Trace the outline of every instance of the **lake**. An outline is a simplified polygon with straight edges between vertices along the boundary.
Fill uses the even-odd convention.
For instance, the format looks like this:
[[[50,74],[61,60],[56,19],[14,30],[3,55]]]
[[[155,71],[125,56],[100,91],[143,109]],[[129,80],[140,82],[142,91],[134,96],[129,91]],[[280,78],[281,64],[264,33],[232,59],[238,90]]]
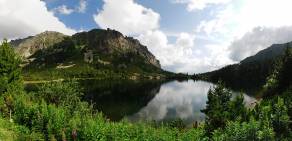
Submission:
[[[196,121],[201,121],[205,119],[205,115],[200,110],[205,108],[207,99],[207,94],[210,88],[214,87],[214,84],[208,82],[191,80],[185,81],[156,82],[151,81],[141,82],[124,81],[118,82],[96,81],[90,80],[82,82],[82,84],[86,91],[86,95],[85,99],[94,105],[97,110],[103,112],[106,117],[114,121],[120,121],[118,120],[126,119],[132,122],[143,121],[167,121],[177,119],[182,119],[185,124],[189,125]],[[244,94],[244,100],[247,106],[257,100],[249,95]],[[238,92],[232,92],[234,96],[238,95]]]

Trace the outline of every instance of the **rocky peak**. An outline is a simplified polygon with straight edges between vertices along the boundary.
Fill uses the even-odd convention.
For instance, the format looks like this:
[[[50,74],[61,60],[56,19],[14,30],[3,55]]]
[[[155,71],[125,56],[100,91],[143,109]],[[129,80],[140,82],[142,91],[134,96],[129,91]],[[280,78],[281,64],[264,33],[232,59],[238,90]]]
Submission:
[[[161,67],[159,62],[152,53],[148,50],[146,46],[140,44],[140,42],[132,37],[127,37],[125,36],[121,33],[117,31],[109,29],[105,30],[99,29],[93,29],[92,31],[86,32],[78,33],[72,36],[73,39],[76,40],[78,45],[82,46],[82,45],[91,50],[94,52],[105,54],[122,54],[131,53],[136,54],[141,56],[149,63],[155,66],[160,68]]]
[[[17,53],[21,56],[25,58],[27,58],[29,57],[39,50],[50,47],[51,46],[64,40],[65,36],[66,38],[67,36],[61,33],[52,31],[45,31],[45,32],[38,34],[34,36],[31,36],[27,38],[21,39],[13,40],[10,42],[12,46],[14,46]]]

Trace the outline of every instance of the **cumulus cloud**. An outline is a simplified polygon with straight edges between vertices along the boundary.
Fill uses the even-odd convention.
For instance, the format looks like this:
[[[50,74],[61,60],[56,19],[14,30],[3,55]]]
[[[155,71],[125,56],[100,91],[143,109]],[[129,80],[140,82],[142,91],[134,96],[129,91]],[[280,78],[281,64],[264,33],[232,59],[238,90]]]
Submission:
[[[74,9],[71,9],[66,6],[66,5],[62,5],[58,7],[53,10],[53,11],[61,14],[68,15],[74,12]]]
[[[87,2],[84,0],[80,0],[79,2],[79,6],[77,7],[77,11],[80,13],[85,13],[87,6]]]
[[[73,13],[74,12],[81,13],[85,13],[87,6],[87,1],[84,0],[80,0],[79,3],[79,4],[75,9],[71,8],[69,8],[65,5],[61,5],[53,9],[52,11],[55,13],[66,15],[69,15]]]
[[[228,55],[229,53],[227,49],[227,45],[207,45],[201,48],[197,47],[195,44],[195,36],[187,33],[183,33],[179,34],[174,44],[169,43],[166,35],[162,32],[158,30],[159,31],[150,31],[145,34],[143,34],[138,37],[142,44],[146,45],[149,49],[160,61],[164,69],[171,70],[171,71],[180,72],[199,73],[213,70],[225,66],[223,65],[234,63],[233,61],[229,59]]]
[[[163,67],[170,70],[175,71],[181,71],[186,72],[186,70],[181,70],[179,66],[182,64],[185,65],[189,65],[190,58],[192,55],[192,49],[194,45],[194,37],[191,35],[187,33],[181,33],[174,44],[170,44],[168,40],[166,35],[161,31],[157,30],[158,31],[149,31],[145,34],[141,34],[138,38],[141,42],[142,44],[146,45],[149,49],[160,61]],[[177,66],[173,68],[171,66]]]
[[[24,37],[39,33],[48,30],[61,32],[68,35],[72,34],[76,31],[69,28],[53,15],[53,13],[48,11],[44,2],[37,0],[0,0],[0,20],[1,18],[0,27],[0,39],[5,38],[11,39],[16,38]]]
[[[211,5],[225,4],[231,1],[232,0],[173,0],[174,3],[186,4],[187,6],[187,10],[189,11],[198,10],[202,10],[208,6]]]
[[[268,47],[272,44],[277,43],[282,43],[286,42],[291,41],[291,33],[292,20],[289,15],[292,11],[290,7],[292,1],[286,0],[256,0],[258,1],[250,0],[243,0],[238,3],[231,1],[226,6],[224,9],[218,11],[218,10],[213,11],[213,13],[217,13],[210,20],[204,21],[198,26],[196,31],[200,33],[204,33],[208,35],[208,37],[219,37],[224,38],[225,42],[229,42],[228,49],[230,52],[230,58],[234,61],[239,61],[249,56],[253,55],[259,51]]]
[[[246,33],[243,37],[237,40],[233,41],[229,48],[231,52],[230,56],[231,58],[232,59],[236,61],[240,61],[248,56],[256,54],[257,52],[266,48],[272,45],[273,44],[284,43],[292,41],[292,26],[284,26],[286,27],[272,28],[258,27],[254,28],[251,32]]]
[[[108,28],[115,29],[123,33],[124,34],[130,35],[141,34],[146,32],[150,30],[154,30],[159,28],[159,23],[160,15],[151,9],[143,7],[143,6],[136,3],[132,0],[104,0],[104,4],[102,9],[98,14],[94,15],[94,19],[97,24],[102,28]]]

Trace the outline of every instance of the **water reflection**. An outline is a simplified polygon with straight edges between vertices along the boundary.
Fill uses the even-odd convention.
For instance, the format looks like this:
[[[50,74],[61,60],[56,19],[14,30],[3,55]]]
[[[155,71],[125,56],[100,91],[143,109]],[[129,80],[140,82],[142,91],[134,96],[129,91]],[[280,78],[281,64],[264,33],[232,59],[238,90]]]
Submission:
[[[213,84],[201,81],[194,82],[193,80],[190,80],[186,82],[181,82],[175,81],[168,83],[162,85],[158,94],[150,101],[146,107],[142,108],[139,112],[127,117],[130,121],[145,120],[154,120],[159,121],[172,119],[181,118],[186,123],[190,123],[195,120],[200,121],[204,119],[204,115],[199,111],[204,108],[205,108],[207,99],[207,93],[209,89],[213,86]]]
[[[144,82],[122,81],[97,81],[91,80],[89,81],[80,82],[85,88],[86,97],[85,98],[88,102],[92,103],[97,110],[102,112],[109,118],[114,121],[120,120],[126,116],[138,112],[141,108],[146,106],[148,102],[152,100],[159,91],[162,82]]]
[[[86,99],[94,103],[96,109],[103,112],[108,117],[113,120],[118,120],[125,118],[132,122],[141,121],[165,121],[180,118],[188,125],[196,121],[204,121],[205,115],[199,111],[205,108],[207,99],[207,94],[210,88],[215,87],[212,83],[201,81],[196,81],[190,80],[188,81],[173,81],[165,83],[157,82],[141,82],[137,83],[131,82],[95,82],[87,81],[82,84],[88,88],[87,91]],[[255,99],[244,94],[246,104],[249,104],[255,101]],[[234,92],[233,95],[237,95],[240,93]]]
[[[175,81],[162,85],[158,94],[148,103],[146,107],[142,108],[140,111],[132,115],[125,117],[131,121],[136,121],[145,120],[152,121],[150,120],[161,121],[175,119],[179,118],[183,120],[186,125],[189,125],[196,121],[200,121],[204,120],[205,116],[200,110],[205,108],[207,99],[207,94],[210,88],[214,86],[212,83],[201,81],[196,81],[190,80],[186,82],[181,82]],[[249,103],[256,100],[246,95],[245,96],[245,103]],[[235,96],[240,93],[234,93]]]

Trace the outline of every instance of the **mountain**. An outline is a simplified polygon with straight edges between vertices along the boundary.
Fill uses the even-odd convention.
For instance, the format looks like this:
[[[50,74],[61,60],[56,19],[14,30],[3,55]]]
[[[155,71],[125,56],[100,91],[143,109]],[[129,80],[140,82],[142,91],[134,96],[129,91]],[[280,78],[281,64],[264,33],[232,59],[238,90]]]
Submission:
[[[21,57],[26,58],[30,57],[32,55],[38,51],[42,49],[44,49],[53,45],[59,43],[63,41],[66,36],[67,38],[67,36],[61,33],[49,31],[45,31],[47,32],[44,32],[35,36],[30,36],[26,38],[22,39],[12,40],[10,43],[12,46],[16,48],[16,51]]]
[[[248,57],[241,61],[240,63],[245,63],[254,62],[256,61],[261,62],[269,60],[273,60],[277,57],[283,55],[285,50],[287,46],[287,44],[291,44],[292,42],[288,42],[290,43],[282,44],[274,44],[271,46],[263,50],[258,52],[256,55]]]
[[[75,42],[77,46],[82,46],[86,47],[87,50],[92,50],[94,54],[95,53],[106,54],[108,55],[111,54],[128,55],[135,54],[145,59],[146,62],[155,66],[159,68],[161,67],[159,62],[151,52],[149,52],[146,46],[140,44],[138,40],[131,37],[127,37],[123,36],[120,32],[108,29],[106,30],[96,29],[88,32],[84,32],[78,33],[72,36],[72,38]]]
[[[275,65],[275,63],[284,53],[287,46],[292,47],[288,44],[291,44],[291,41],[290,43],[282,44],[275,44],[263,50],[252,56],[246,58],[240,62],[241,63],[226,66],[218,70],[201,74],[198,75],[199,78],[214,82],[218,82],[220,80],[224,81],[225,84],[232,87],[235,89],[239,88],[248,89],[256,89],[262,86],[266,81],[266,79],[273,70]]]
[[[108,29],[106,30],[98,29],[94,29],[90,31],[77,33],[71,36],[67,36],[57,32],[47,31],[38,35],[11,41],[10,44],[14,47],[16,52],[24,59],[23,70],[25,78],[33,80],[38,79],[43,79],[75,77],[82,78],[94,77],[103,78],[107,77],[114,78],[127,78],[134,79],[145,78],[158,79],[163,76],[162,73],[168,73],[161,69],[160,63],[152,53],[143,45],[137,40],[131,37],[127,37],[117,31]]]

